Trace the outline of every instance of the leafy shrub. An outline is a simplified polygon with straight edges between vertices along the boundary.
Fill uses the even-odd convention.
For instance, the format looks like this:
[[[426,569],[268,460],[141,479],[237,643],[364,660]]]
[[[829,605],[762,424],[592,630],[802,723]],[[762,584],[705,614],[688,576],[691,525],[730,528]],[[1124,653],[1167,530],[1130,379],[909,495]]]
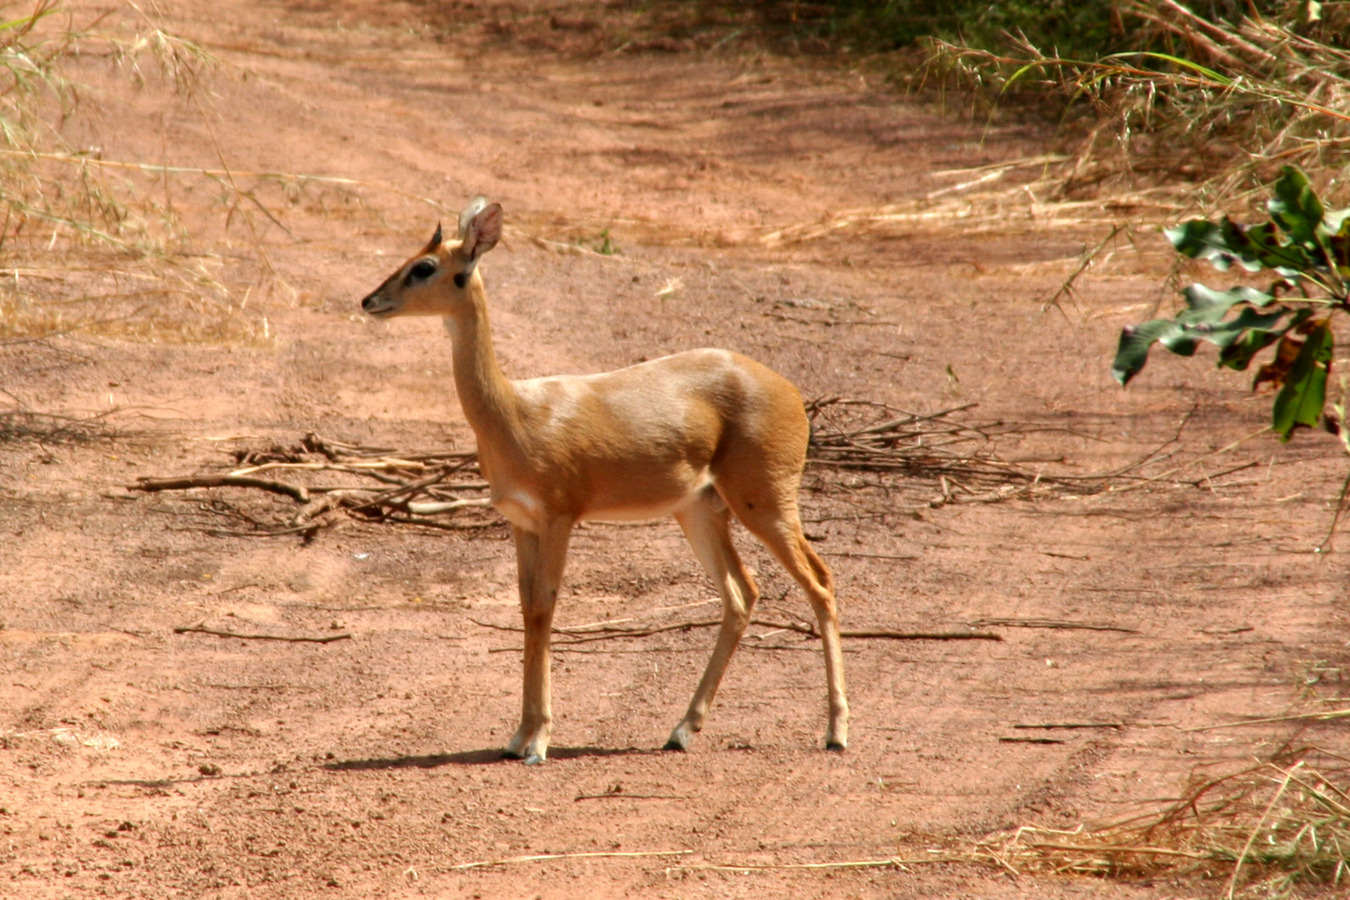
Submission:
[[[972,49],[1002,51],[1015,42],[1042,48],[1064,58],[1093,59],[1123,51],[1183,52],[1195,33],[1176,28],[1178,5],[1167,0],[1048,0],[1042,3],[1029,0],[838,0],[810,3],[782,0],[759,5],[767,17],[787,22],[797,29],[843,40],[868,50],[899,48],[936,37]],[[1345,4],[1296,2],[1292,0],[1211,0],[1202,4],[1186,4],[1184,14],[1198,22],[1233,26],[1246,18],[1298,24],[1302,33],[1325,40],[1344,39]]]
[[[1270,272],[1275,277],[1265,288],[1239,284],[1224,291],[1193,283],[1183,291],[1186,308],[1170,318],[1160,318],[1122,329],[1112,375],[1124,386],[1144,367],[1155,342],[1178,355],[1192,356],[1202,341],[1218,347],[1218,365],[1242,371],[1264,350],[1274,345],[1273,357],[1258,369],[1252,389],[1268,384],[1276,390],[1271,427],[1286,441],[1299,426],[1316,426],[1323,418],[1334,342],[1332,314],[1350,310],[1350,209],[1326,209],[1301,170],[1286,166],[1267,205],[1270,221],[1245,227],[1225,217],[1217,221],[1193,219],[1164,232],[1177,251],[1191,258],[1207,260],[1219,271],[1229,271],[1235,264],[1248,273]]]

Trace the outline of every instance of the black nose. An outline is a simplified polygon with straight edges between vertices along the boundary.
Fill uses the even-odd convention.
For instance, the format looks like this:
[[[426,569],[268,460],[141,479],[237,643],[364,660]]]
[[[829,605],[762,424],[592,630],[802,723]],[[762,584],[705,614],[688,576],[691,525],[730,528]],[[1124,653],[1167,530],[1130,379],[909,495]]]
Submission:
[[[364,311],[369,312],[378,305],[378,293],[374,293],[367,296],[361,301],[361,306]]]

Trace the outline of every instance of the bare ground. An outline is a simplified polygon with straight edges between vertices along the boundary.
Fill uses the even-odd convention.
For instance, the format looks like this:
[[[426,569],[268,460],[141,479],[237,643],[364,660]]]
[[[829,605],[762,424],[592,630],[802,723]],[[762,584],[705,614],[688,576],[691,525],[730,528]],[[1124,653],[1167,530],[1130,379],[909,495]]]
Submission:
[[[1106,371],[1116,332],[1162,299],[1170,262],[1156,245],[1102,259],[1057,307],[1045,302],[1110,225],[1148,211],[1043,203],[969,185],[978,167],[1047,153],[1050,136],[1034,124],[967,125],[832,60],[779,56],[734,31],[658,29],[604,4],[188,2],[164,13],[163,24],[217,58],[190,94],[143,87],[95,56],[82,63],[89,88],[68,128],[105,158],[231,170],[215,180],[157,173],[118,176],[176,209],[211,275],[243,297],[252,340],[138,340],[86,331],[0,345],[0,387],[21,414],[0,421],[0,894],[8,896],[857,896],[1212,897],[1222,881],[1017,875],[989,864],[932,861],[981,836],[1031,823],[1058,828],[1115,819],[1173,798],[1197,764],[1238,765],[1293,742],[1346,749],[1344,725],[1292,721],[1203,730],[1244,718],[1310,710],[1345,690],[1347,557],[1312,551],[1326,535],[1345,462],[1331,437],[1306,435],[1287,447],[1260,436],[1266,402],[1202,363],[1157,359],[1127,392]],[[222,536],[286,502],[231,488],[149,495],[126,489],[140,476],[228,470],[236,451],[294,445],[305,433],[393,448],[471,447],[450,380],[448,344],[436,323],[365,321],[355,302],[477,192],[506,206],[508,240],[485,261],[501,362],[512,376],[607,369],[688,346],[721,345],[753,355],[795,379],[806,395],[863,398],[922,413],[972,403],[965,421],[1016,425],[994,448],[1000,458],[1062,474],[1104,474],[1161,451],[1112,491],[1043,490],[971,503],[959,484],[809,470],[803,503],[811,536],[837,575],[846,629],[959,630],[990,619],[1002,642],[846,640],[854,728],[846,755],[825,754],[823,669],[816,641],[753,628],[691,753],[657,751],[687,701],[713,640],[702,628],[562,648],[555,659],[553,758],[537,769],[498,759],[518,709],[519,655],[515,624],[514,558],[501,525],[452,532],[345,521],[311,539]],[[655,626],[715,617],[716,599],[672,523],[581,528],[573,545],[559,627],[619,619]],[[767,556],[745,541],[772,618],[804,618],[806,605]],[[173,629],[197,624],[234,633],[352,637],[327,643],[244,640]],[[5,264],[57,269],[51,253]],[[267,172],[330,176],[351,182],[260,177]],[[36,298],[58,289],[40,276],[26,282]],[[1018,729],[1056,723],[1114,723],[1078,729]],[[1012,168],[997,188],[1037,171]]]

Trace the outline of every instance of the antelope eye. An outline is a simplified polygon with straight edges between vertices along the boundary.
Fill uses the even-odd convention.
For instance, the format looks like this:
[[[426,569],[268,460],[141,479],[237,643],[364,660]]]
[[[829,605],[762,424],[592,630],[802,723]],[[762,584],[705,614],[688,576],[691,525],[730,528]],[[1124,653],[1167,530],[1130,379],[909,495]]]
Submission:
[[[419,260],[409,271],[409,280],[425,281],[434,275],[437,271],[437,267],[435,263],[429,260]]]
[[[455,274],[453,278],[454,283],[457,288],[464,288],[467,283],[467,275],[462,272]]]

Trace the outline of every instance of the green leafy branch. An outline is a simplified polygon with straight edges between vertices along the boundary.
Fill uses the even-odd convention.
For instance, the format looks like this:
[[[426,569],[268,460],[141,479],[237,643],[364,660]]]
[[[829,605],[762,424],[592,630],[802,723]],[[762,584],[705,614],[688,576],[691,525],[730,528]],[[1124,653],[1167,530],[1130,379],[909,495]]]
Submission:
[[[1218,366],[1245,371],[1256,356],[1273,345],[1273,357],[1256,371],[1252,389],[1267,385],[1277,390],[1272,411],[1272,428],[1286,441],[1299,426],[1314,427],[1323,419],[1334,341],[1331,322],[1334,311],[1350,312],[1350,210],[1326,210],[1303,171],[1289,165],[1283,169],[1268,203],[1269,222],[1243,227],[1226,217],[1216,221],[1193,219],[1164,232],[1179,254],[1210,262],[1217,270],[1228,271],[1236,264],[1249,273],[1270,272],[1277,277],[1264,289],[1243,284],[1221,291],[1196,283],[1184,289],[1185,308],[1172,317],[1155,319],[1123,328],[1111,373],[1124,386],[1142,369],[1155,342],[1178,355],[1192,356],[1202,341],[1218,347]],[[1336,431],[1337,421],[1325,416],[1327,425]]]

